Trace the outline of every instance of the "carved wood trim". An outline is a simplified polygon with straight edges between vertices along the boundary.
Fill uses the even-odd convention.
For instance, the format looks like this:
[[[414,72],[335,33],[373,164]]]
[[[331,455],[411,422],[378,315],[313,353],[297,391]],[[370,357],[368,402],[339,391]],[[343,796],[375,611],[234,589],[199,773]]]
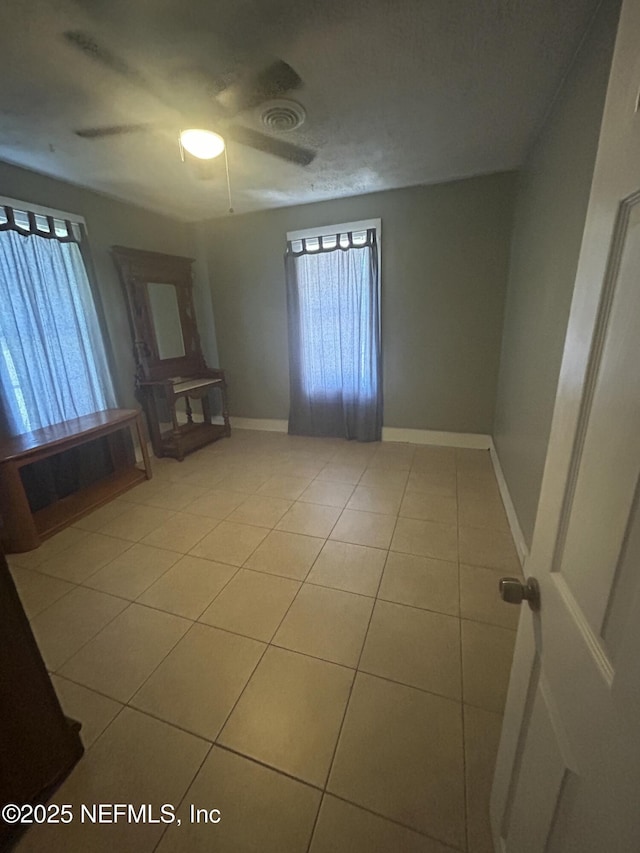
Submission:
[[[193,299],[192,269],[193,259],[119,246],[112,246],[111,253],[127,298],[134,341],[134,354],[137,366],[138,380],[154,380],[176,375],[190,375],[206,368],[197,327]],[[147,286],[151,281],[175,285],[184,344],[185,356],[160,360]]]

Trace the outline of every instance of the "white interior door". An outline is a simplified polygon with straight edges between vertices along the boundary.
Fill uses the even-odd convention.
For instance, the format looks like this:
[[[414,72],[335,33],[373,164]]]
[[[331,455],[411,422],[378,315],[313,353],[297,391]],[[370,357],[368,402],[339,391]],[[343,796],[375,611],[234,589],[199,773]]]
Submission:
[[[523,604],[491,802],[491,819],[496,851],[510,853],[633,853],[640,850],[640,156],[640,1],[625,0],[621,15],[576,282],[532,547],[524,573],[539,580],[542,607],[536,614]]]

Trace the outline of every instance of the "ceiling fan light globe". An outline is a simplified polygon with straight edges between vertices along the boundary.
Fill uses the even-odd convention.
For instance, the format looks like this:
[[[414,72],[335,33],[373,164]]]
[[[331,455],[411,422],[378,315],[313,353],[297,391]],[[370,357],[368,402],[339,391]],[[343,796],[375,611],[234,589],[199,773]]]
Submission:
[[[188,129],[182,131],[180,135],[181,143],[185,150],[197,158],[207,160],[212,159],[218,156],[224,151],[225,145],[224,139],[218,134],[214,132],[202,129]]]

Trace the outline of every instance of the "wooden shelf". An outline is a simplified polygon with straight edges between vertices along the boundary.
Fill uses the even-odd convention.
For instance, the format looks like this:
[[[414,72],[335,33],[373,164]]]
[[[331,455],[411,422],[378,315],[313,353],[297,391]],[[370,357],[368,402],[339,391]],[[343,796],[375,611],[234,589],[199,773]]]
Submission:
[[[38,534],[44,539],[52,535],[145,480],[147,476],[144,470],[136,468],[130,468],[121,471],[117,471],[90,486],[61,499],[34,513],[33,517]]]
[[[155,453],[159,456],[167,456],[180,458],[181,455],[192,451],[228,435],[227,428],[224,424],[218,424],[202,422],[180,425],[177,436],[174,430],[165,431],[161,436],[161,446]]]
[[[137,410],[114,409],[88,415],[12,438],[0,446],[0,540],[8,553],[28,551],[38,547],[44,539],[151,476],[151,471],[141,416]],[[113,472],[97,481],[38,510],[32,512],[21,475],[21,469],[25,466],[57,455],[102,437],[107,439]],[[132,430],[137,436],[144,464],[144,470],[137,468],[127,456],[118,450],[112,440],[117,432]]]

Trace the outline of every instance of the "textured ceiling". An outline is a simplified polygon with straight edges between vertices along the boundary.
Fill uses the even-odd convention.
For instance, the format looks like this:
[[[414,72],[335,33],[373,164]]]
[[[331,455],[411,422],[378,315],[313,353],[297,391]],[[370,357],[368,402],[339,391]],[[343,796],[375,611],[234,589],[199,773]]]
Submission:
[[[289,63],[305,82],[293,96],[307,108],[306,124],[282,137],[318,151],[311,166],[300,167],[230,142],[228,149],[234,207],[239,213],[516,168],[522,161],[597,5],[596,0],[214,0],[2,0],[0,7],[0,51],[4,62],[0,83],[0,158],[188,221],[225,214],[227,207],[223,157],[217,161],[213,180],[199,182],[180,160],[175,136],[180,125],[213,107],[205,82],[233,70],[259,70],[277,56]],[[83,29],[138,71],[149,84],[149,91],[71,48],[61,36],[68,29]],[[157,131],[91,141],[74,136],[73,129],[141,121],[155,123]],[[248,110],[238,118],[248,126],[263,130],[257,110]]]

